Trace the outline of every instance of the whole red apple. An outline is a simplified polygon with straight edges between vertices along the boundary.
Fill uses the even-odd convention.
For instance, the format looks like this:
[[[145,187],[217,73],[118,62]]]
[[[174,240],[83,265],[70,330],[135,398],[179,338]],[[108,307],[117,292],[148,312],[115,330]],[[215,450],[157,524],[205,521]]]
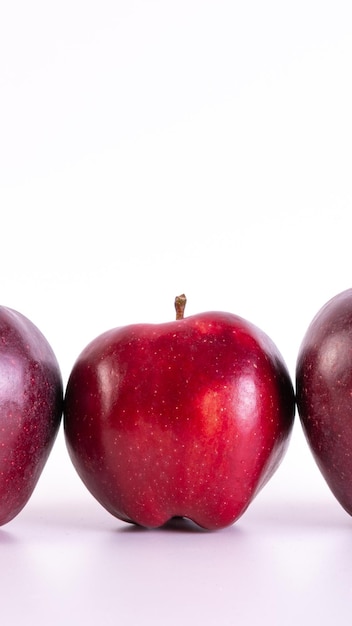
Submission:
[[[343,507],[352,515],[352,288],[334,297],[322,307],[311,323],[303,339],[298,356],[296,376],[297,390],[297,403],[302,426],[315,460],[332,492]]]
[[[18,514],[28,501],[36,485],[54,442],[62,416],[63,391],[60,370],[53,352],[47,341],[35,325],[20,313],[2,306],[0,310],[0,525],[7,523]]]
[[[67,385],[64,413],[64,425],[67,444],[72,461],[84,483],[99,502],[116,517],[149,528],[162,526],[173,517],[187,517],[205,529],[216,529],[230,525],[241,515],[278,466],[286,449],[293,422],[295,406],[292,383],[280,353],[268,337],[253,325],[230,313],[210,312],[183,318],[184,296],[176,299],[177,321],[160,324],[139,324],[113,329],[96,338],[80,355],[73,368]]]

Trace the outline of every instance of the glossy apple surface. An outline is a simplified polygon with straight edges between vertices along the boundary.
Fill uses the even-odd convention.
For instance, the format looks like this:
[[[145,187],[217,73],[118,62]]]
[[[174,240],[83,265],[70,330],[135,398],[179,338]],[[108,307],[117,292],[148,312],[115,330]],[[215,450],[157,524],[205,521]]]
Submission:
[[[52,350],[47,341],[35,325],[17,311],[4,307],[0,307],[0,524],[5,524],[17,515],[26,504],[32,493],[44,466],[53,444],[58,430],[62,414],[62,398],[63,394],[61,376],[58,364]]]
[[[161,526],[174,517],[187,517],[208,530],[231,525],[244,511],[278,466],[286,449],[294,417],[294,397],[291,381],[282,357],[270,339],[257,328],[231,313],[209,312],[162,324],[141,324],[113,329],[96,338],[80,355],[71,372],[65,398],[64,423],[67,445],[72,461],[84,483],[99,502],[111,513],[120,519],[150,528]]]
[[[315,459],[332,492],[343,507],[352,515],[352,289],[340,293],[325,304],[312,321],[303,340],[298,356],[296,377],[297,391],[297,403],[302,426]]]

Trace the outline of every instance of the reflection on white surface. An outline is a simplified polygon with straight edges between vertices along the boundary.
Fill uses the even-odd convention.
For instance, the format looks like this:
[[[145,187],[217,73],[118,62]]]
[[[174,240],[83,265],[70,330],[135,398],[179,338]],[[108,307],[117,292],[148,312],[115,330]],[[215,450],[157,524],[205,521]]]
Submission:
[[[308,503],[298,512],[294,502],[286,510],[270,502],[258,504],[235,526],[216,533],[199,531],[186,522],[155,531],[142,530],[114,520],[92,501],[83,499],[81,511],[77,505],[61,509],[59,504],[46,512],[35,506],[10,527],[0,533],[2,616],[4,623],[19,625],[28,611],[36,624],[76,624],[78,616],[88,625],[100,623],[112,625],[119,621],[130,624],[189,626],[194,624],[231,626],[237,622],[248,626],[256,623],[295,626],[299,623],[317,623],[331,626],[339,603],[339,624],[348,624],[342,608],[349,606],[351,589],[352,565],[349,555],[352,548],[351,521],[331,502],[316,502],[316,510]]]
[[[275,476],[259,495],[236,525],[218,532],[206,532],[187,522],[177,521],[163,529],[148,531],[119,521],[106,512],[85,489],[67,460],[61,436],[46,472],[29,504],[17,518],[0,530],[1,566],[0,570],[1,616],[5,624],[25,624],[27,613],[38,626],[76,624],[78,619],[89,626],[100,624],[115,626],[118,621],[132,625],[167,626],[207,626],[240,624],[244,626],[315,624],[331,626],[335,619],[338,606],[339,626],[349,626],[352,585],[352,520],[335,501],[315,467],[298,430],[293,438],[293,448]],[[303,492],[301,472],[310,467]],[[304,466],[296,467],[297,454]]]

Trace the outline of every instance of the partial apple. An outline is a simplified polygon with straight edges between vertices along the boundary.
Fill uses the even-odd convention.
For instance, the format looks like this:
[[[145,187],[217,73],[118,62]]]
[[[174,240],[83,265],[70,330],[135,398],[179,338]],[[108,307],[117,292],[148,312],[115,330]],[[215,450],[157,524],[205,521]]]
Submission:
[[[74,365],[67,386],[64,410],[64,426],[67,445],[74,466],[88,489],[107,510],[119,519],[149,528],[160,527],[174,517],[186,517],[205,529],[219,529],[230,525],[241,516],[255,496],[276,470],[286,450],[293,422],[295,407],[293,387],[283,358],[271,340],[254,325],[231,313],[208,312],[184,318],[185,296],[176,297],[177,320],[159,324],[136,324],[110,330],[93,340],[83,351]]]
[[[17,515],[28,501],[36,485],[54,442],[61,421],[63,405],[63,390],[60,370],[55,356],[47,341],[35,325],[20,313],[4,306],[0,306],[0,525],[7,523]]]
[[[334,297],[323,306],[311,322],[303,339],[298,356],[296,378],[298,411],[305,435],[316,462],[332,492],[348,513],[352,515],[352,289],[348,289]]]

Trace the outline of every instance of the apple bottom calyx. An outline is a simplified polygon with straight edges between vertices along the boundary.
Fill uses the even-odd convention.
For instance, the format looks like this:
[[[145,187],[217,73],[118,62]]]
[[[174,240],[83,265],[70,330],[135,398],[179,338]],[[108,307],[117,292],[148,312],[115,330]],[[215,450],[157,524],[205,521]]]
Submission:
[[[228,313],[209,312],[159,325],[141,324],[111,330],[92,341],[78,358],[69,377],[65,399],[64,424],[67,447],[73,463],[86,486],[105,508],[120,519],[150,528],[160,527],[173,517],[187,517],[206,530],[218,529],[230,525],[240,517],[258,492],[274,473],[285,453],[293,423],[295,406],[292,383],[280,353],[268,337],[257,328],[239,317]]]

